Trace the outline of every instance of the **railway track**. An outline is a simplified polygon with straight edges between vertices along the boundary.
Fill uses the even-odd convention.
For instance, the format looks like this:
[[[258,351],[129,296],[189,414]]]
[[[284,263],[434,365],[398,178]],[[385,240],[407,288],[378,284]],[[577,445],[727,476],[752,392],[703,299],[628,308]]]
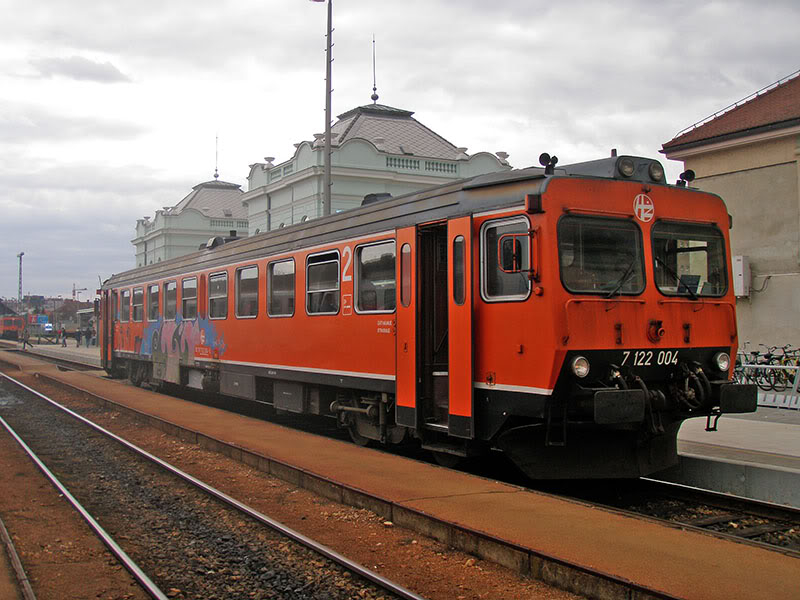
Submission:
[[[622,496],[623,502],[614,505],[636,513],[655,518],[686,528],[698,529],[729,539],[753,543],[800,558],[800,509],[651,479],[642,479],[632,483],[628,497]]]
[[[553,484],[545,483],[531,483],[498,454],[495,461],[484,461],[470,465],[464,470],[479,477],[485,477],[563,497],[569,497],[619,512],[658,521],[667,526],[703,532],[724,539],[761,547],[793,557],[800,557],[800,511],[790,508],[648,479],[608,482],[569,482]],[[325,420],[298,420],[289,415],[276,415],[268,407],[231,398],[199,398],[194,394],[178,393],[181,397],[238,412],[245,415],[263,418],[267,410],[270,420],[311,433],[341,439],[347,437],[347,433]],[[433,462],[429,455],[414,448],[394,448],[391,453],[399,453],[413,459]]]
[[[2,374],[0,393],[20,398],[19,402],[6,403],[2,412],[3,424],[40,457],[41,468],[48,468],[64,487],[62,493],[75,497],[84,507],[84,518],[105,533],[105,543],[153,598],[179,597],[188,598],[270,597],[293,598],[421,598],[412,592],[275,521],[138,448],[17,381]]]

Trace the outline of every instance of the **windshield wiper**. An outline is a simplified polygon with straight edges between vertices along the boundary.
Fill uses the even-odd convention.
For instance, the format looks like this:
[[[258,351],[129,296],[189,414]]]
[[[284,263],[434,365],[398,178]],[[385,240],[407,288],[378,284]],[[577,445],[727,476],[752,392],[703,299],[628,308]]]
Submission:
[[[661,265],[667,273],[673,277],[678,284],[677,291],[678,295],[684,288],[693,301],[699,299],[698,295],[694,292],[685,284],[681,282],[680,277],[670,266],[666,264],[664,260],[655,255],[655,262]]]
[[[625,271],[619,279],[613,288],[606,296],[607,298],[611,298],[618,294],[623,286],[630,278],[633,273],[633,268],[638,262],[635,257],[629,265]]]

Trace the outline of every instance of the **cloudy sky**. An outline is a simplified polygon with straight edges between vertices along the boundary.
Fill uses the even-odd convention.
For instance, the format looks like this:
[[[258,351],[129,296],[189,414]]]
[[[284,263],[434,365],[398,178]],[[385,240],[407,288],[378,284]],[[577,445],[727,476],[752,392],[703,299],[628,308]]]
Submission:
[[[135,220],[179,201],[195,184],[213,178],[217,135],[220,178],[245,186],[248,165],[269,156],[288,160],[296,143],[324,130],[325,5],[303,0],[169,0],[37,0],[0,0],[4,17],[0,24],[0,297],[17,296],[17,253],[24,251],[24,293],[70,296],[73,285],[93,291],[101,279],[134,266]],[[600,158],[616,147],[620,152],[659,158],[658,149],[679,131],[800,68],[800,8],[796,0],[751,2],[542,2],[538,0],[403,0],[334,0],[333,115],[367,103],[372,92],[372,34],[377,38],[377,81],[380,103],[415,111],[416,119],[467,151],[507,151],[515,168],[533,165],[542,151],[558,155],[562,163]],[[673,180],[682,166],[674,162],[666,168]]]

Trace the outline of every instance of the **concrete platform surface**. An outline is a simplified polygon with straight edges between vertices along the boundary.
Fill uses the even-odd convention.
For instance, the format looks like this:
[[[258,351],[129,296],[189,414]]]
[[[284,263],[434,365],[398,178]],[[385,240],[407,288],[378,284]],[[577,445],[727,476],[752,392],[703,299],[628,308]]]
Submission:
[[[28,352],[45,356],[78,362],[91,366],[101,368],[100,353],[100,348],[95,346],[86,347],[84,344],[76,348],[74,340],[68,340],[68,345],[64,347],[60,345],[40,344],[35,344],[28,351]],[[19,344],[20,349],[22,344]]]
[[[800,416],[796,412],[777,408],[759,408],[757,412],[744,418],[740,416],[724,416],[719,420],[717,432],[705,432],[706,419],[697,418],[685,421],[679,432],[678,441],[679,454],[697,456],[728,461],[779,467],[800,471]]]
[[[740,598],[800,598],[800,563],[796,558],[745,544],[720,540],[708,534],[687,531],[539,493],[334,440],[328,439],[128,386],[85,373],[48,371],[48,376],[121,403],[180,426],[235,445],[341,483],[397,506],[419,511],[451,523],[498,538],[556,561],[567,561],[621,580],[639,583],[668,597],[710,600]]]

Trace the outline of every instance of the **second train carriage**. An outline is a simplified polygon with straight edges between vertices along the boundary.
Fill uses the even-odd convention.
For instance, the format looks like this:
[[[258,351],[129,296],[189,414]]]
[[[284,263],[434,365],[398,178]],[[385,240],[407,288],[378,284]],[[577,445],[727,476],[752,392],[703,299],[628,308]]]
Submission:
[[[659,162],[635,157],[614,157],[555,169],[553,165],[477,177],[226,244],[211,243],[201,252],[113,276],[103,285],[101,305],[102,360],[107,371],[140,382],[166,382],[263,402],[283,411],[336,416],[359,444],[374,440],[393,444],[412,436],[441,456],[471,456],[499,447],[531,478],[635,477],[662,469],[676,462],[676,432],[684,419],[704,415],[714,427],[719,414],[755,411],[756,388],[728,381],[737,343],[735,301],[730,283],[729,216],[719,196],[666,184]]]

